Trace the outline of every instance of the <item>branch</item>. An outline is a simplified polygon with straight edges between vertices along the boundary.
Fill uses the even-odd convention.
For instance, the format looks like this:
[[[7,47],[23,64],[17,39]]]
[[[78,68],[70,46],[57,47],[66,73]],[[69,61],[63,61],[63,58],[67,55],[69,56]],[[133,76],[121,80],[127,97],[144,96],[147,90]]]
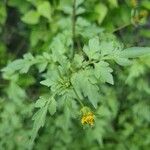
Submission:
[[[127,23],[129,24],[126,24],[117,28],[112,31],[112,33],[119,31],[131,25],[131,23]]]
[[[72,34],[73,48],[73,52],[74,54],[75,42],[75,32],[76,18],[76,0],[73,0],[73,5],[72,18]]]

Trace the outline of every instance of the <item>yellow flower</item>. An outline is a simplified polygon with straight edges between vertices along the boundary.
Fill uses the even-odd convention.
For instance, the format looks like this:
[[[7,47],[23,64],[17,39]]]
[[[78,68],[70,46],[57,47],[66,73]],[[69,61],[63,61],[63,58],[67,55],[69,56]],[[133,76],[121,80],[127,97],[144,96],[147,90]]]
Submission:
[[[138,0],[131,0],[131,3],[133,7],[137,7],[138,3]]]
[[[146,10],[142,10],[139,15],[140,18],[147,17],[148,15],[148,11]]]
[[[87,124],[88,124],[92,126],[94,125],[95,117],[93,113],[91,112],[87,112],[89,113],[86,113],[82,116],[81,121],[82,125]]]

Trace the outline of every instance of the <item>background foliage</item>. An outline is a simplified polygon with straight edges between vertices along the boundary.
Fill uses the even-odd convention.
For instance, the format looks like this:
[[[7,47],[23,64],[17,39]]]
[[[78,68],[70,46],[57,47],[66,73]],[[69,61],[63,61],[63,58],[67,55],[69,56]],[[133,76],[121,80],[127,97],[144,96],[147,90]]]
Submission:
[[[67,0],[2,0],[0,3],[0,66],[1,70],[0,83],[0,150],[17,150],[32,149],[38,150],[45,149],[59,150],[74,149],[109,150],[113,149],[120,150],[149,150],[150,144],[150,104],[149,100],[150,96],[150,55],[144,56],[134,60],[129,66],[127,66],[130,62],[128,58],[133,58],[130,56],[116,58],[114,54],[113,47],[119,47],[118,51],[131,46],[150,46],[150,0],[144,0],[140,1],[132,0],[85,0],[77,0],[75,6],[76,21],[73,20],[73,1]],[[76,100],[71,99],[76,99],[81,98],[86,106],[90,107],[95,115],[95,124],[93,127],[83,126],[80,121],[81,117],[80,111],[81,107]],[[96,68],[94,73],[97,75],[98,81],[93,80],[91,85],[86,78],[87,74],[93,72],[93,70],[85,74],[81,73],[76,73],[83,66],[87,71],[92,68],[92,64]],[[99,48],[104,55],[108,55],[108,62],[98,63],[99,59],[97,57]],[[77,91],[78,98],[73,93],[68,79],[71,76],[71,82]],[[77,52],[72,62],[65,58],[72,58],[74,51]],[[75,26],[75,37],[73,37],[74,43],[72,41],[73,26]],[[61,83],[61,89],[55,84],[59,80]],[[59,66],[60,74],[56,71]],[[89,59],[96,61],[89,63]],[[75,72],[73,78],[70,74]],[[98,42],[103,43],[103,48]],[[58,95],[54,97],[56,90]],[[126,67],[118,66],[117,63]],[[100,82],[100,86],[95,85]],[[72,66],[73,70],[69,71]],[[96,89],[100,89],[98,93]],[[94,52],[89,50],[94,49]],[[106,49],[109,51],[102,51]],[[109,67],[107,63],[111,64]]]

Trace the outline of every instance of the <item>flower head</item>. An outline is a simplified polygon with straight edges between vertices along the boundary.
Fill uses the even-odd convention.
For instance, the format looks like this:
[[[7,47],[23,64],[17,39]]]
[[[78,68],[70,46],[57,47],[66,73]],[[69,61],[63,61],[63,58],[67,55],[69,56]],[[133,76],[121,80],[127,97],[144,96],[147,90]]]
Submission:
[[[82,116],[81,121],[82,125],[88,124],[92,126],[93,126],[95,121],[95,117],[93,113],[93,111],[92,113],[88,107],[84,107],[80,110],[82,111]]]
[[[138,0],[131,0],[131,4],[133,7],[137,7],[138,4]]]
[[[92,127],[94,124],[94,119],[95,121],[94,116],[95,115],[91,112],[87,113],[87,114],[82,116],[81,121],[82,125],[87,124],[91,125]]]

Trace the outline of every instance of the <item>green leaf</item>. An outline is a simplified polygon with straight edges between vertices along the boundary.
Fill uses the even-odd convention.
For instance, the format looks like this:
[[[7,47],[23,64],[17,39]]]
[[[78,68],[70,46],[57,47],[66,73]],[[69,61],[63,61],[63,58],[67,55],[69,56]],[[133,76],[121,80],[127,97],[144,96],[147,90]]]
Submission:
[[[76,15],[80,15],[84,13],[86,11],[85,8],[81,7],[79,7],[76,11]]]
[[[45,79],[47,80],[44,80],[40,82],[41,84],[46,86],[49,87],[53,85],[53,81],[49,79]]]
[[[36,57],[37,65],[39,72],[43,72],[46,68],[48,64],[48,61],[42,56],[38,56],[40,57]]]
[[[81,88],[82,85],[81,86],[82,83],[81,81],[81,84],[79,84],[81,80],[82,82],[82,77],[80,74],[74,73],[76,74],[73,74],[71,78],[71,82],[74,88],[77,95],[77,99],[79,97],[81,99],[83,99],[82,90],[82,86]]]
[[[89,40],[89,46],[90,50],[97,52],[99,49],[99,41],[98,37],[96,37]]]
[[[49,2],[47,1],[46,1],[42,2],[42,3],[38,5],[37,9],[40,15],[45,17],[46,18],[50,21],[51,19],[51,6]]]
[[[24,59],[19,59],[14,61],[7,65],[7,67],[3,68],[2,70],[7,76],[8,74],[11,75],[17,71],[21,73],[27,73],[31,66],[35,63],[34,58],[32,55],[33,54],[28,53],[24,55],[23,58]]]
[[[55,86],[53,87],[58,86],[58,82],[61,80],[57,69],[58,66],[50,66],[47,73],[45,78],[47,78],[39,83],[41,83],[41,84],[46,86],[49,87],[53,86]]]
[[[31,66],[35,63],[34,58],[31,53],[28,53],[24,55],[23,58],[24,63],[22,68],[20,69],[20,73],[27,73]]]
[[[28,24],[33,24],[33,25],[38,23],[39,21],[39,17],[40,17],[39,13],[33,10],[28,11],[22,18],[22,21]]]
[[[94,107],[95,108],[97,108],[97,104],[100,100],[99,90],[98,86],[92,84],[87,80],[86,84],[87,83],[86,85],[85,83],[86,87],[84,87],[83,91],[85,98],[87,96],[89,100]]]
[[[32,119],[34,120],[33,130],[32,130],[31,134],[31,138],[29,144],[29,149],[32,149],[34,142],[34,141],[36,138],[38,132],[40,128],[44,126],[47,112],[47,105],[43,107],[37,111],[34,115]]]
[[[75,54],[72,65],[76,68],[80,68],[82,66],[83,60],[83,56],[78,54]]]
[[[125,49],[122,51],[121,50],[120,57],[129,58],[135,58],[143,55],[150,54],[150,47],[133,47]]]
[[[35,105],[35,107],[39,108],[44,107],[47,101],[47,99],[44,99],[46,98],[41,96],[36,102]]]
[[[26,97],[26,95],[25,90],[24,90],[13,81],[11,81],[9,86],[8,89],[7,96],[8,94],[9,99],[13,100],[14,101],[19,104],[20,104],[21,100],[23,101]]]
[[[2,71],[7,73],[12,74],[16,71],[21,69],[21,67],[22,69],[24,65],[24,61],[21,59],[17,59],[19,60],[16,60],[10,63],[4,68],[3,67]]]
[[[99,24],[101,24],[102,23],[104,19],[107,14],[108,10],[106,6],[102,3],[100,3],[94,6],[97,6],[95,7],[95,11],[97,14],[97,19]]]
[[[105,41],[101,41],[100,43],[100,47],[101,55],[104,56],[110,54],[111,55],[112,54],[114,49],[114,45],[113,41],[108,41],[110,42]]]
[[[50,46],[50,47],[52,51],[52,57],[54,61],[58,61],[59,62],[61,58],[62,60],[64,58],[64,56],[62,56],[66,51],[66,50],[64,46],[63,42],[59,37],[55,37],[52,42]]]
[[[131,65],[132,61],[131,61],[127,58],[119,58],[121,57],[117,58],[114,59],[116,63],[122,66],[126,66]]]
[[[50,114],[53,115],[54,115],[54,114],[56,111],[57,105],[56,100],[52,97],[50,100],[50,102],[48,108]]]
[[[109,83],[113,85],[114,83],[113,77],[112,74],[111,74],[113,70],[109,67],[109,64],[103,61],[101,61],[98,63],[93,64],[95,65],[95,69],[94,70],[95,76],[103,82],[105,82]]]
[[[110,5],[113,7],[118,7],[118,0],[109,0]]]
[[[92,84],[89,79],[91,78],[89,76],[88,78],[88,73],[86,72],[81,71],[83,72],[76,73],[72,76],[71,81],[74,88],[78,96],[77,95],[77,99],[78,97],[83,100],[86,100],[86,96],[87,97],[91,104],[96,108],[97,108],[97,104],[99,100],[100,101],[99,89],[96,84]]]
[[[39,64],[38,66],[39,72],[43,72],[46,68],[48,64],[48,62],[46,61],[44,62]]]
[[[76,7],[80,6],[84,1],[85,0],[77,0],[76,3]]]
[[[37,65],[37,66],[39,70],[39,72],[44,72],[42,71],[46,70],[47,67],[49,62],[51,62],[51,58],[50,54],[49,54],[45,52],[44,52],[42,56],[40,55],[39,55],[35,58]]]
[[[91,39],[90,38],[88,46],[84,46],[83,49],[83,50],[87,55],[90,59],[97,59],[99,55],[98,56],[99,48],[99,41],[98,37],[96,37]]]

